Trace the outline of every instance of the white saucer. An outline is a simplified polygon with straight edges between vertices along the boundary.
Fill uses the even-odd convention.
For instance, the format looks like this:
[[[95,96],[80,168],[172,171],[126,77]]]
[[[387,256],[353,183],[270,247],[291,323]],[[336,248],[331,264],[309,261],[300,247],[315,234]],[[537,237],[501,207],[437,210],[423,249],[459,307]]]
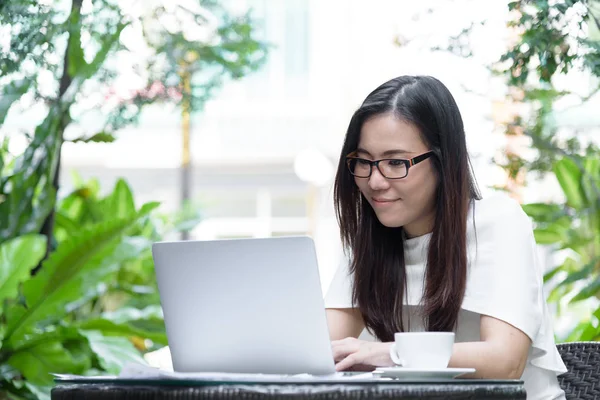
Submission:
[[[416,368],[394,367],[379,367],[372,373],[382,377],[409,380],[420,380],[443,379],[451,379],[468,373],[472,373],[476,371],[474,368],[453,368],[431,369]]]

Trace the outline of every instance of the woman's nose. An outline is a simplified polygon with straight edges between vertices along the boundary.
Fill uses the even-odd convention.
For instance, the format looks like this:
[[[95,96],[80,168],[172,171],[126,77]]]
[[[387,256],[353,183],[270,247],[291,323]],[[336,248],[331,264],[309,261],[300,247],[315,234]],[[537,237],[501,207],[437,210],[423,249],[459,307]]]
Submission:
[[[387,179],[380,173],[379,169],[375,166],[372,167],[372,172],[368,182],[369,186],[372,190],[380,190],[385,189],[389,187],[389,183]]]

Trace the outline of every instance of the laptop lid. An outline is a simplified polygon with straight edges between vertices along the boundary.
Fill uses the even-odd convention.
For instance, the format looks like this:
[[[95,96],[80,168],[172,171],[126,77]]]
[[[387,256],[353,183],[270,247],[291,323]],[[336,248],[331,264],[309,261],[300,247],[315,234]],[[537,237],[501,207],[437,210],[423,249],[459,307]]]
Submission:
[[[221,372],[295,374],[299,373],[326,374],[335,372],[321,288],[314,243],[310,237],[281,237],[277,238],[201,241],[157,242],[152,249],[158,286],[174,370],[180,372]]]

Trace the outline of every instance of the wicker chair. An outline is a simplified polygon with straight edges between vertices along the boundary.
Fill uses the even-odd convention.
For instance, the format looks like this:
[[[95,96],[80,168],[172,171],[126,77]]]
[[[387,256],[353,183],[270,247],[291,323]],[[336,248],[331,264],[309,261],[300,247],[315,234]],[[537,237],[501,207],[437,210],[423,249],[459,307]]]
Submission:
[[[558,350],[568,370],[568,371],[558,377],[561,387],[565,392],[567,399],[600,400],[600,342],[575,342],[571,343],[562,343],[557,345]]]

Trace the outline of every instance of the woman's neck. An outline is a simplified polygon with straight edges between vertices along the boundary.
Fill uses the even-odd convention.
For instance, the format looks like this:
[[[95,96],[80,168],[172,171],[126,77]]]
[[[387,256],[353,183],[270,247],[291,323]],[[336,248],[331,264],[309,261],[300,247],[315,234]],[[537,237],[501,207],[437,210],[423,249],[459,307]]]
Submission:
[[[432,232],[433,230],[435,219],[435,212],[432,212],[419,219],[408,224],[403,227],[405,234],[407,238],[414,238],[422,236]]]

